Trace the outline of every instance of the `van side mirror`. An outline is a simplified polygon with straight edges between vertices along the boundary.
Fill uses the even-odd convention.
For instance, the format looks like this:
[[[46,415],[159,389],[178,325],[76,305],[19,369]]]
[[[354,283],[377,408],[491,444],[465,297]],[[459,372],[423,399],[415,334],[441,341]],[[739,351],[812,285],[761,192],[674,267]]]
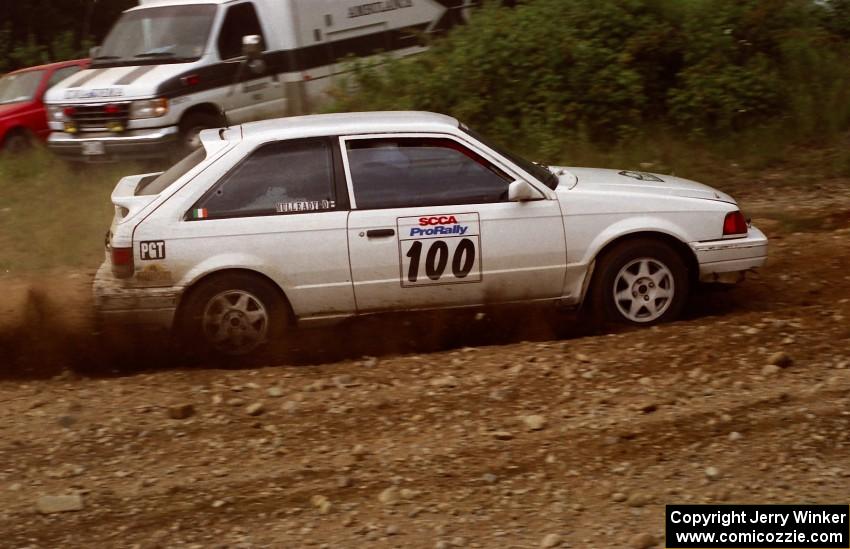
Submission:
[[[263,51],[262,38],[258,35],[247,35],[242,37],[242,53],[245,60],[250,71],[255,74],[260,74],[265,72],[266,68],[266,64],[262,57]]]
[[[258,35],[247,35],[242,37],[242,55],[249,61],[262,58],[262,38]]]
[[[522,180],[518,180],[510,183],[508,190],[508,200],[514,202],[522,202],[543,199],[544,197],[540,192],[527,182]]]
[[[101,46],[94,46],[89,49],[89,56],[92,60],[93,59],[99,56],[101,50]]]

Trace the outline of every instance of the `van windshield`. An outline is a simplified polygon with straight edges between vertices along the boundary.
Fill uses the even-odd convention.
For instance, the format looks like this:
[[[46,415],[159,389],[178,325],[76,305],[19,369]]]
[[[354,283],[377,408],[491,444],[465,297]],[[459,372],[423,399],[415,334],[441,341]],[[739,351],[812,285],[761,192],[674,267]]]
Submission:
[[[146,8],[125,12],[111,30],[94,60],[93,66],[101,66],[113,64],[151,64],[185,62],[196,60],[202,56],[205,50],[216,10],[216,5],[181,5]]]
[[[44,74],[43,70],[36,70],[6,75],[0,79],[0,104],[7,104],[11,103],[29,101],[33,99]]]

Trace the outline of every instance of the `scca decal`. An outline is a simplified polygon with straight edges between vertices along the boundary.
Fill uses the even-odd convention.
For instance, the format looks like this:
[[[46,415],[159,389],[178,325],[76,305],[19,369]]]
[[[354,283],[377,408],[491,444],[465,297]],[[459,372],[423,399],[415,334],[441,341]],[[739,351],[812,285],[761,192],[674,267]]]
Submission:
[[[453,214],[448,216],[439,216],[423,217],[419,218],[419,224],[420,226],[456,224],[458,223],[456,218]]]

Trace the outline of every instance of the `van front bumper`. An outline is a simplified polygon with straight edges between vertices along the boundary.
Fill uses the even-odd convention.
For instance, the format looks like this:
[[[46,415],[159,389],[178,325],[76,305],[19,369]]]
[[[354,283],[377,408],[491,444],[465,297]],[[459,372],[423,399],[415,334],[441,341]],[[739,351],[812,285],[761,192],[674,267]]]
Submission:
[[[108,132],[85,132],[81,134],[73,134],[53,131],[48,138],[48,148],[55,154],[66,160],[86,162],[112,162],[122,160],[160,159],[170,156],[174,153],[173,145],[178,141],[179,129],[175,126],[160,128],[132,130],[119,134]]]
[[[695,253],[699,264],[699,270],[700,280],[704,282],[736,282],[743,279],[744,272],[763,266],[767,259],[768,238],[756,227],[751,226],[746,237],[705,242],[692,243],[691,246]]]

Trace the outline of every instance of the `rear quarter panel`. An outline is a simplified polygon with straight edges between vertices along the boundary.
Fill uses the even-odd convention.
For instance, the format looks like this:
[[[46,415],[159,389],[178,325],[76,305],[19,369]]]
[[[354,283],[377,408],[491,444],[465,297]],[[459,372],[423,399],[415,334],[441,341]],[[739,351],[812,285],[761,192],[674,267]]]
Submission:
[[[346,225],[348,211],[332,211],[300,215],[247,217],[186,221],[184,216],[202,195],[255,147],[257,143],[241,142],[211,164],[204,172],[164,201],[134,229],[133,240],[137,281],[144,283],[146,275],[158,278],[160,284],[188,288],[206,275],[231,269],[245,269],[265,275],[283,290],[297,316],[325,316],[344,315],[355,310],[350,274]],[[166,253],[162,260],[145,260],[140,257],[140,243],[164,241]],[[150,270],[150,275],[140,274]]]

